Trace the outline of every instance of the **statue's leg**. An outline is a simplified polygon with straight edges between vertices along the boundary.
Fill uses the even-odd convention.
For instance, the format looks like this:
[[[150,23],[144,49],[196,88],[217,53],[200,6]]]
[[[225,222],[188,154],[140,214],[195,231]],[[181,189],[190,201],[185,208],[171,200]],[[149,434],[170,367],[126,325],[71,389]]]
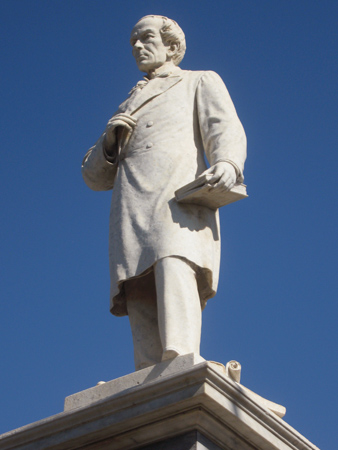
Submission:
[[[154,278],[154,274],[152,270],[151,273],[136,279],[125,282],[125,290],[128,314],[132,333],[134,348],[134,353],[135,369],[139,370],[144,368],[161,362],[162,356],[162,348],[158,328],[157,315],[156,294]]]
[[[186,262],[182,259],[175,257],[167,257],[158,261],[154,267],[155,280],[157,297],[158,318],[159,332],[163,349],[162,361],[179,355],[193,353],[199,354],[200,350],[201,328],[201,309],[195,270]]]

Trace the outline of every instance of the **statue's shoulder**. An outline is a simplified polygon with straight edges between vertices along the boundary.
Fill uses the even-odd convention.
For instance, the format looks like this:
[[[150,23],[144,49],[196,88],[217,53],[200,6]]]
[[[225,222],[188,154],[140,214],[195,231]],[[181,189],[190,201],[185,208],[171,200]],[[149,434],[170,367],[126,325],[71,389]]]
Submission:
[[[191,80],[195,80],[199,81],[199,80],[203,79],[203,81],[208,83],[209,82],[213,83],[217,82],[222,81],[221,77],[215,72],[211,70],[203,71],[183,70],[182,71],[181,70],[182,76],[189,78]]]

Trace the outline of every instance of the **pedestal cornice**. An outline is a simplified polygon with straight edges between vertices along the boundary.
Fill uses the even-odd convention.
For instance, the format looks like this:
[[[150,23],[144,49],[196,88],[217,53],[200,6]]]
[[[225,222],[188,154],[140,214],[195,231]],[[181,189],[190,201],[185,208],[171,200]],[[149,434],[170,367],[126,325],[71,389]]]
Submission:
[[[5,434],[0,437],[0,449],[17,449],[26,450],[51,449],[56,450],[85,448],[89,450],[98,449],[131,450],[196,430],[223,449],[264,450],[319,450],[283,420],[253,399],[240,385],[222,374],[209,362],[202,360],[196,364],[186,364],[184,370],[175,371],[175,366],[180,362],[179,358],[189,358],[187,354],[170,362],[166,362],[144,370],[110,382],[112,394],[98,400],[101,391],[109,392],[109,386],[102,385],[74,395],[78,397],[76,401],[68,403],[69,407],[84,400],[85,405],[64,412]],[[133,376],[135,381],[135,376],[143,377],[143,383],[124,389]],[[166,375],[152,378],[153,370]],[[116,392],[116,384],[120,384],[121,391]]]

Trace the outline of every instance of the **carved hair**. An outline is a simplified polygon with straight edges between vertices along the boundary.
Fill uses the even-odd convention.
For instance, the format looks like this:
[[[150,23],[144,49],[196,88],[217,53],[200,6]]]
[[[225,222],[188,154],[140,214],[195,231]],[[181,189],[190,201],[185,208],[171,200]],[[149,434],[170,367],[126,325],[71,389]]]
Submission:
[[[164,16],[154,15],[148,15],[141,18],[137,23],[146,18],[159,18],[163,20],[163,24],[160,30],[163,42],[166,44],[177,44],[177,49],[175,53],[172,58],[172,60],[177,67],[182,60],[184,56],[186,49],[186,44],[185,35],[183,31],[180,27],[175,21]]]

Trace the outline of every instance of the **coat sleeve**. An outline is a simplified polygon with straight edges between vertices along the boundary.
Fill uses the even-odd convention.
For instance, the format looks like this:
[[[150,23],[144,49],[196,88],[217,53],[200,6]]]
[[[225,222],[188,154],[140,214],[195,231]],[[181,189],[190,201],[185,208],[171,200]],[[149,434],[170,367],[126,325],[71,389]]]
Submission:
[[[237,115],[235,108],[228,92],[221,78],[215,72],[209,71],[203,74],[200,79],[197,87],[196,96],[198,117],[201,135],[206,155],[210,164],[213,165],[220,161],[226,161],[230,163],[235,167],[237,174],[237,179],[240,183],[244,179],[243,174],[244,164],[246,157],[246,136],[242,125]]]
[[[99,139],[93,147],[89,149],[82,162],[82,175],[88,187],[95,191],[109,190],[113,188],[115,178],[117,170],[117,163],[113,163],[108,161],[104,153],[103,144],[105,132]]]

